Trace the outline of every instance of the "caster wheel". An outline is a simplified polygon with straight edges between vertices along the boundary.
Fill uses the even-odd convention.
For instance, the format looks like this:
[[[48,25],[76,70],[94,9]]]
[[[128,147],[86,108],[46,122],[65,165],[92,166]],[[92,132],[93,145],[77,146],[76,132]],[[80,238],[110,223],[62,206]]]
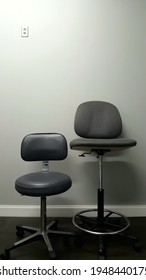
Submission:
[[[99,250],[99,252],[98,259],[101,260],[105,260],[106,258],[105,251],[103,250]]]
[[[6,259],[5,260],[9,259],[10,255],[10,251],[7,249],[5,249],[5,254],[2,254],[2,259]]]
[[[103,254],[99,254],[98,259],[101,260],[105,260],[106,259],[104,255]]]
[[[56,255],[54,251],[50,251],[49,253],[50,255],[51,260],[52,259],[56,259]]]
[[[142,248],[141,247],[141,243],[140,245],[139,241],[135,241],[133,245],[133,247],[136,252],[140,252]]]
[[[0,260],[6,260],[7,259],[5,254],[1,254],[0,256]]]

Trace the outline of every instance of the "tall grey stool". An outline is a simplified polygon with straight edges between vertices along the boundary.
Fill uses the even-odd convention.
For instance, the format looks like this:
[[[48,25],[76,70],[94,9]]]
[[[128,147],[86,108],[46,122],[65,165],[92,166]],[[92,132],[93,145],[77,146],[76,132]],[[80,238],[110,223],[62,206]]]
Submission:
[[[99,184],[97,190],[97,208],[85,210],[78,213],[73,217],[73,223],[77,228],[85,233],[93,234],[98,236],[99,240],[99,248],[98,253],[99,259],[105,259],[106,255],[105,236],[114,235],[123,235],[127,237],[133,241],[134,248],[138,251],[140,249],[140,245],[137,238],[133,236],[126,234],[126,229],[130,226],[130,222],[128,218],[122,214],[115,211],[110,210],[104,208],[104,195],[103,172],[103,159],[106,153],[114,151],[121,151],[136,146],[136,141],[132,139],[124,138],[120,136],[122,131],[122,122],[120,114],[117,108],[112,104],[107,102],[101,101],[90,101],[80,104],[78,107],[75,115],[74,126],[75,131],[79,138],[75,139],[70,142],[70,146],[72,150],[78,150],[84,152],[79,156],[84,156],[87,154],[91,154],[96,156],[98,160],[98,174]]]
[[[49,171],[49,161],[55,161],[64,160],[67,156],[68,151],[66,138],[62,134],[56,133],[35,133],[33,134],[26,135],[22,141],[21,148],[21,155],[22,159],[29,162],[32,161],[42,161],[43,165],[41,172],[36,172],[27,174],[22,176],[17,179],[15,183],[15,187],[16,191],[23,195],[35,197],[40,197],[40,228],[36,228],[28,226],[16,226],[16,233],[19,237],[23,236],[24,231],[31,233],[32,234],[16,242],[9,248],[5,249],[5,253],[4,257],[8,258],[10,255],[10,251],[37,239],[43,239],[46,245],[50,255],[50,258],[56,258],[56,254],[52,247],[49,237],[50,235],[67,236],[71,236],[75,234],[68,232],[56,230],[56,221],[52,221],[47,226],[46,219],[46,197],[60,194],[65,192],[71,187],[72,183],[71,178],[67,175],[63,173],[53,171]]]

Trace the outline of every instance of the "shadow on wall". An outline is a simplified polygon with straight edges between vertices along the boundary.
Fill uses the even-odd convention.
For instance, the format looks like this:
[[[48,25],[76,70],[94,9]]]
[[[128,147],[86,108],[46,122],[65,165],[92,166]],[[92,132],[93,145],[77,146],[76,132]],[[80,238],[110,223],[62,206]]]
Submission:
[[[105,204],[121,205],[126,204],[130,205],[133,204],[137,204],[138,197],[140,192],[140,188],[137,173],[134,166],[130,163],[118,161],[105,161],[103,164],[103,184],[105,196]],[[84,190],[84,195],[88,197],[93,196],[96,203],[96,197],[97,189],[99,185],[98,170],[98,163],[94,162],[84,162],[81,168],[82,175],[80,178],[80,184],[84,185],[85,189]]]
[[[126,204],[130,205],[133,204],[137,204],[139,195],[140,193],[140,185],[139,183],[137,171],[135,167],[129,162],[113,161],[115,162],[105,162],[104,165],[105,179],[104,177],[105,198],[105,203],[108,204],[110,203],[115,204]]]
[[[50,169],[63,172],[67,174],[71,177],[72,181],[72,186],[69,192],[59,197],[55,197],[55,202],[52,197],[52,202],[56,204],[75,204],[79,205],[90,204],[96,204],[97,200],[97,189],[99,185],[98,170],[98,160],[94,157],[84,157],[86,158],[79,157],[75,157],[73,161],[71,156],[62,162],[54,162],[50,163]],[[105,192],[105,204],[120,205],[126,205],[137,204],[141,192],[140,189],[140,182],[139,175],[135,167],[131,162],[121,161],[115,157],[109,158],[107,160],[106,156],[104,161],[103,159],[103,185]],[[65,201],[63,202],[63,198]]]

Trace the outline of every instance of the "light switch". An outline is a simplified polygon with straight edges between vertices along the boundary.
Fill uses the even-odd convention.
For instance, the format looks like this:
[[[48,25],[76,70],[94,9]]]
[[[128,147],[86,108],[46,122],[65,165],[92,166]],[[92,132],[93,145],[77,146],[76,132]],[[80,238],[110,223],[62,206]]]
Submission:
[[[21,29],[21,37],[29,37],[29,27],[27,26],[22,26]]]

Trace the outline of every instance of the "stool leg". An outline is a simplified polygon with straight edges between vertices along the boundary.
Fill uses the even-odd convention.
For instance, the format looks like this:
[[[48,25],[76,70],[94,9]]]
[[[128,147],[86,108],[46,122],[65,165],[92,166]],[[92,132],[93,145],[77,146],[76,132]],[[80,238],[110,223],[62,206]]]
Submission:
[[[99,247],[98,256],[99,260],[105,260],[106,258],[106,250],[105,241],[105,237],[101,235],[99,235]]]
[[[46,197],[41,197],[41,199],[40,197],[41,201],[40,205],[41,203],[40,213],[41,219],[41,223],[40,228],[41,226],[41,231],[44,232],[46,231]]]
[[[103,168],[102,155],[99,155],[99,181],[98,196],[97,203],[98,201],[98,221],[102,227],[103,223],[104,215],[104,196],[103,181],[103,175],[102,177],[103,173],[102,175],[103,171]]]
[[[104,222],[104,197],[103,180],[103,154],[101,154],[97,157],[99,157],[99,180],[98,197],[97,201],[98,203],[98,215],[97,219],[100,229],[101,227],[101,231],[103,230]],[[104,259],[106,258],[106,254],[105,243],[104,237],[103,235],[99,235],[99,253],[98,255],[99,259]]]
[[[98,189],[98,221],[101,227],[103,226],[104,214],[104,190],[102,189]]]
[[[51,259],[55,259],[56,257],[56,255],[53,249],[50,241],[48,236],[46,232],[45,232],[41,235],[43,235],[43,238],[49,252],[49,254],[51,258]]]
[[[41,197],[41,206],[40,210],[41,220],[41,232],[44,240],[49,252],[50,256],[52,259],[56,258],[56,255],[52,247],[51,243],[47,234],[47,229],[46,220],[47,222],[46,213],[46,197]]]

